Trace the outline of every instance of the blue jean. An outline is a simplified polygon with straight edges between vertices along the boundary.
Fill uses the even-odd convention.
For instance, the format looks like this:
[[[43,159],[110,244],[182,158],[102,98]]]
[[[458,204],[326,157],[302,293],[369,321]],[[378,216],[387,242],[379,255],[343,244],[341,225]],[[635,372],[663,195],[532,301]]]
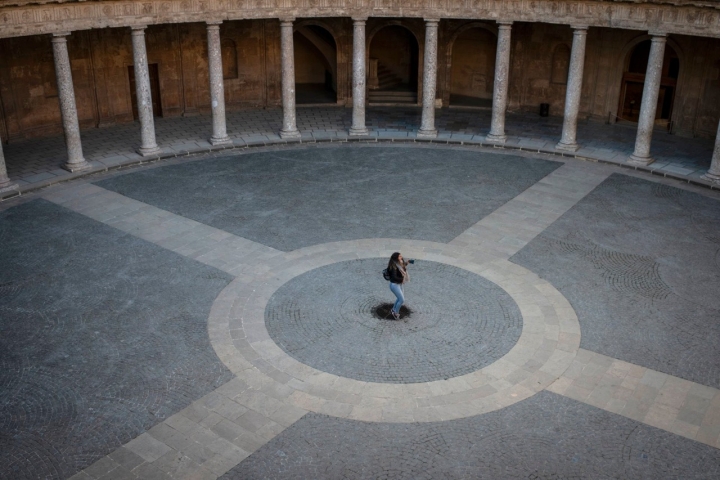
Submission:
[[[404,293],[402,289],[402,285],[390,282],[390,289],[397,299],[392,309],[392,312],[399,313],[400,308],[404,302]]]

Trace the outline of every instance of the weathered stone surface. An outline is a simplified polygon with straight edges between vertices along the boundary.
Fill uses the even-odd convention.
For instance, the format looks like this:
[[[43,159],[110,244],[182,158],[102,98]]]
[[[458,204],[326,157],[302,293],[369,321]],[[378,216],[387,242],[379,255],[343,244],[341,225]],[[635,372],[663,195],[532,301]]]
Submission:
[[[153,110],[147,55],[145,41],[145,27],[132,28],[132,38],[136,93],[137,109],[140,121],[141,137],[141,145],[137,152],[144,156],[149,156],[158,154],[160,150],[156,142],[155,134]]]
[[[650,155],[650,149],[652,134],[655,125],[658,97],[662,73],[664,52],[667,39],[665,34],[653,35],[643,91],[634,152],[629,158],[628,163],[636,165],[648,165],[654,161]]]
[[[438,21],[437,19],[426,19],[424,60],[423,63],[423,86],[422,109],[422,116],[420,128],[417,135],[424,138],[433,138],[437,136],[437,131],[435,127],[435,100],[437,79]]]
[[[495,68],[494,86],[492,110],[492,117],[490,131],[486,139],[491,142],[502,143],[506,142],[505,125],[505,116],[508,104],[508,98],[510,63],[511,35],[512,22],[499,22],[498,29],[498,38]]]
[[[561,139],[556,148],[563,150],[576,151],[579,147],[577,143],[577,123],[580,106],[580,101],[583,79],[583,74],[585,59],[585,52],[587,32],[587,27],[574,27],[572,48],[568,76],[563,129]]]
[[[231,144],[231,141],[227,134],[225,112],[225,100],[222,58],[220,35],[220,22],[207,24],[207,35],[211,105],[213,121],[213,132],[210,141],[212,145],[222,145]]]

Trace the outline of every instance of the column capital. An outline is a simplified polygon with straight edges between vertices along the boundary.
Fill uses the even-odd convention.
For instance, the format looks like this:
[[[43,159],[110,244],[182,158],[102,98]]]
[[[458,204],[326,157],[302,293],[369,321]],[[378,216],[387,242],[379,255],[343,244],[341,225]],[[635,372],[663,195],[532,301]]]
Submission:
[[[438,24],[440,20],[439,18],[424,18],[424,20],[426,23],[427,24],[431,24],[433,23]]]
[[[131,26],[132,35],[144,35],[144,32],[147,27],[146,25],[140,25],[138,26]]]
[[[497,20],[496,22],[499,26],[499,28],[509,29],[512,25],[514,22],[510,20]]]
[[[295,17],[283,17],[279,19],[281,24],[281,26],[285,26],[292,25],[293,23],[296,19]]]
[[[363,24],[367,21],[368,17],[366,16],[352,16],[351,18],[355,24],[363,23]]]
[[[206,21],[206,24],[208,28],[214,27],[217,28],[223,23],[223,20],[209,20],[211,21]]]
[[[652,37],[652,41],[664,41],[667,39],[667,35],[669,35],[665,32],[655,31],[649,31],[648,34]]]
[[[580,33],[582,32],[586,33],[589,27],[588,25],[571,25],[571,29],[572,28],[574,32]]]
[[[67,41],[66,37],[72,34],[68,31],[66,32],[56,32],[52,34],[52,41],[55,42],[62,42]]]

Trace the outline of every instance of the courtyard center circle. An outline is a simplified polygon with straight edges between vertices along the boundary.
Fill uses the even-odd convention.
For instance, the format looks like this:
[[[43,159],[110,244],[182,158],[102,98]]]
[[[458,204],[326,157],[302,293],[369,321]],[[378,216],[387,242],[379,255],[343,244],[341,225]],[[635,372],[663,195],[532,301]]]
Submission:
[[[579,348],[580,328],[575,312],[567,300],[548,282],[530,271],[503,258],[447,244],[413,240],[366,239],[316,245],[286,253],[281,252],[238,277],[225,288],[214,302],[208,321],[208,331],[211,343],[221,361],[245,382],[259,389],[272,389],[287,396],[286,402],[299,408],[329,415],[366,421],[399,422],[426,422],[461,418],[489,412],[514,404],[544,389],[560,377],[570,365]],[[510,297],[522,317],[521,332],[513,346],[499,358],[471,372],[440,379],[407,381],[399,378],[393,382],[360,380],[350,377],[337,366],[344,360],[335,356],[332,365],[310,365],[286,352],[270,334],[265,312],[275,312],[274,301],[288,297],[295,278],[302,284],[304,274],[321,275],[325,266],[328,272],[345,269],[350,259],[361,260],[356,265],[371,264],[381,292],[388,287],[380,275],[385,260],[396,249],[433,269],[432,263],[438,264],[438,269],[446,268],[449,275],[457,269],[467,271],[468,278],[481,277],[474,285],[493,285]],[[368,299],[363,322],[381,322],[370,314],[374,301]],[[305,293],[309,302],[321,297],[328,289]],[[412,318],[407,325],[396,325],[398,329],[411,328]],[[322,349],[325,342],[318,340],[315,347]],[[414,302],[412,292],[408,290],[408,302]],[[387,302],[388,291],[379,295]],[[418,269],[410,284],[421,275]],[[293,310],[291,305],[284,315]],[[447,322],[456,321],[448,316]]]
[[[416,383],[447,379],[476,371],[498,360],[515,345],[522,331],[522,317],[519,309],[508,293],[483,277],[466,270],[436,262],[420,261],[408,268],[412,280],[404,285],[406,303],[412,310],[412,315],[405,321],[378,319],[373,311],[377,306],[395,299],[379,272],[386,266],[387,258],[370,258],[340,262],[315,269],[294,278],[279,288],[267,304],[265,321],[269,334],[278,346],[298,361],[322,371],[362,381],[386,383]]]

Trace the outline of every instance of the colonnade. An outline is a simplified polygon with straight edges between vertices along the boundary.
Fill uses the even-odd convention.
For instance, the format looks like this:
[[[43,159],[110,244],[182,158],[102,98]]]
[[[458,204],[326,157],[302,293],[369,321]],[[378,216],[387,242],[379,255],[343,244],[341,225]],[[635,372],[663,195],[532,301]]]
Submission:
[[[74,173],[90,168],[83,155],[67,42],[68,32],[53,34],[52,43],[62,121],[66,143],[68,160],[62,167]],[[664,32],[650,32],[652,41],[645,79],[634,151],[627,161],[628,164],[642,166],[652,163],[650,148],[662,73],[664,52],[667,36]],[[141,145],[137,152],[143,156],[154,156],[162,152],[156,142],[146,47],[145,26],[131,27],[137,102],[140,124]],[[588,26],[573,24],[573,38],[568,75],[562,135],[556,150],[575,152],[580,148],[577,142],[577,122],[579,113]],[[505,122],[508,100],[512,22],[499,19],[491,123],[486,142],[502,144],[506,141]],[[209,141],[214,145],[231,144],[226,128],[225,106],[221,49],[219,30],[221,21],[207,22],[207,37],[212,120],[212,135]],[[433,138],[437,136],[435,125],[435,100],[437,80],[438,18],[427,18],[425,22],[425,48],[423,62],[422,122],[417,133],[418,138]],[[280,22],[283,125],[279,133],[283,139],[300,138],[296,123],[293,29],[294,18],[283,18]],[[365,123],[366,77],[366,43],[365,28],[367,17],[353,17],[353,46],[352,69],[353,104],[351,136],[363,136],[369,133]],[[720,123],[711,165],[704,178],[720,184]],[[18,188],[8,177],[0,144],[0,192]]]

